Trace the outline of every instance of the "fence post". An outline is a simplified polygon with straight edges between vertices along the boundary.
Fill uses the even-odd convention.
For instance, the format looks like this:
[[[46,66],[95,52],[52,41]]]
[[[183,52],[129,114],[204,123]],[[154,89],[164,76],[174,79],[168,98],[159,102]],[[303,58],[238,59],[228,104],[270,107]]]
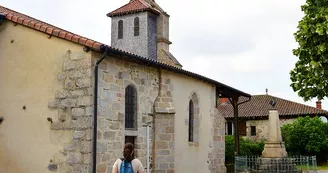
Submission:
[[[309,156],[307,156],[307,173],[309,173]]]
[[[277,160],[277,173],[279,173],[279,160]]]
[[[235,160],[234,169],[234,173],[237,173],[237,155],[235,153]]]

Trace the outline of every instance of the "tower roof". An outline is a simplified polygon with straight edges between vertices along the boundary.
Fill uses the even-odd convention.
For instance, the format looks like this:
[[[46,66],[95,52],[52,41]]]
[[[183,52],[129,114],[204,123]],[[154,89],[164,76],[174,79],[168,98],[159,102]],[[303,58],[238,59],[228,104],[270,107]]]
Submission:
[[[122,15],[127,14],[140,12],[145,11],[150,11],[156,14],[164,13],[166,14],[159,6],[159,5],[155,3],[155,0],[129,0],[131,1],[127,4],[107,14],[108,17],[110,17]]]

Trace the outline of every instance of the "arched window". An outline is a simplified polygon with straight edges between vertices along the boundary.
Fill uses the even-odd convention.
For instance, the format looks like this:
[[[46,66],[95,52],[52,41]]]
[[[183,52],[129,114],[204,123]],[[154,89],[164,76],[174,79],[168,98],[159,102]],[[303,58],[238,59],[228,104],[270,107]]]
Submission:
[[[126,87],[125,92],[125,129],[137,130],[137,96],[136,89],[132,86],[130,85]]]
[[[188,140],[190,142],[194,142],[194,136],[193,138],[194,134],[194,105],[192,100],[190,100],[189,103],[189,126],[188,137],[189,135]]]
[[[123,21],[121,20],[119,21],[118,22],[118,39],[122,39],[123,37]]]
[[[139,17],[135,17],[134,20],[134,36],[139,36]]]

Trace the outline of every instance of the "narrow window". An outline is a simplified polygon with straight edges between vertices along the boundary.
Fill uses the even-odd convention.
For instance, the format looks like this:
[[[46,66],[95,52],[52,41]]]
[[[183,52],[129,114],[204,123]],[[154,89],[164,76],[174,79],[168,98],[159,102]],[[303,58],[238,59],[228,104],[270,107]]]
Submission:
[[[256,136],[256,126],[251,126],[251,136]]]
[[[231,122],[227,122],[227,127],[228,125],[227,130],[228,128],[227,132],[227,135],[233,135],[233,123]]]
[[[194,140],[193,138],[194,122],[194,107],[193,102],[194,101],[190,100],[189,105],[189,137],[188,141],[191,142],[195,141]]]
[[[125,92],[125,129],[129,129],[136,130],[137,120],[137,96],[136,91],[134,87],[129,85],[129,86],[126,87]]]
[[[134,20],[134,36],[139,36],[139,17],[135,17]]]
[[[118,39],[122,39],[123,37],[123,22],[121,19],[118,23]]]

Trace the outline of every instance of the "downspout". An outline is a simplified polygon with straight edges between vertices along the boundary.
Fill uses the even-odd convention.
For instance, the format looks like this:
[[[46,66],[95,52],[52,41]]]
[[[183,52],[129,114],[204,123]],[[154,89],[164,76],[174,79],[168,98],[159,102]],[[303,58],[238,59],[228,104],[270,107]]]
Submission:
[[[0,26],[2,24],[5,18],[6,17],[2,14],[0,14]],[[0,123],[1,125],[4,120],[4,118],[2,117],[0,117]]]
[[[155,166],[156,162],[155,155],[156,136],[155,132],[156,134],[156,127],[155,123],[156,119],[156,108],[155,110],[156,105],[155,105],[157,98],[160,98],[161,96],[161,89],[162,77],[162,73],[160,68],[158,68],[158,78],[159,82],[157,83],[159,83],[158,90],[158,95],[155,100],[155,102],[153,106],[153,134],[152,138],[153,136],[152,147],[152,163],[153,167],[152,168],[153,168],[151,172],[154,173],[155,171]],[[149,169],[150,169],[150,168],[146,168]]]
[[[93,163],[92,161],[93,165],[92,172],[95,173],[96,173],[97,157],[97,119],[98,95],[98,74],[99,64],[104,60],[106,56],[108,51],[108,47],[103,45],[100,48],[101,51],[103,51],[103,53],[101,57],[97,61],[94,68],[95,75],[94,96],[94,109],[93,126]]]

